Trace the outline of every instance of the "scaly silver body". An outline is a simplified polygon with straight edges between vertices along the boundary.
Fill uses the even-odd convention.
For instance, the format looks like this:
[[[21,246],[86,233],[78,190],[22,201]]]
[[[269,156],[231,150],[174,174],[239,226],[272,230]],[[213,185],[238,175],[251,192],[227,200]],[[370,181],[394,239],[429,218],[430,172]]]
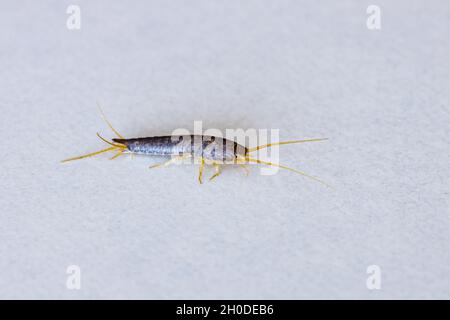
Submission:
[[[208,160],[216,162],[234,162],[239,157],[245,157],[247,153],[247,148],[233,141],[215,136],[193,135],[182,135],[180,136],[160,136],[143,138],[121,139],[113,139],[114,142],[125,145],[130,153],[157,156],[184,156],[189,155],[193,157],[202,157]]]

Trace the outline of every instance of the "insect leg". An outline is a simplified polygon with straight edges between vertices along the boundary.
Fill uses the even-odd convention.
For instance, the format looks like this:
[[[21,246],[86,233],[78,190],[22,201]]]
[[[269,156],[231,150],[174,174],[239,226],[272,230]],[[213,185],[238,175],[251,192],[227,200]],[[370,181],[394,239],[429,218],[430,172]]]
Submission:
[[[214,168],[215,170],[215,174],[212,176],[211,176],[209,180],[211,181],[212,180],[221,174],[220,167],[220,165],[216,163],[213,163]]]
[[[160,167],[164,167],[169,165],[177,161],[180,157],[176,156],[177,157],[173,157],[169,160],[165,162],[153,165],[152,165],[149,167],[150,169]]]
[[[188,154],[183,154],[185,155],[175,156],[174,156],[169,160],[165,162],[153,165],[149,167],[150,169],[164,166],[164,167],[169,165],[170,164],[177,162],[179,159],[180,161],[186,158],[188,158],[191,156]]]
[[[201,161],[200,163],[198,179],[199,183],[202,184],[202,178],[205,162],[204,158],[202,157],[200,157],[200,161]]]
[[[123,149],[121,150],[117,153],[117,154],[110,158],[110,160],[113,160],[120,156],[125,150]]]

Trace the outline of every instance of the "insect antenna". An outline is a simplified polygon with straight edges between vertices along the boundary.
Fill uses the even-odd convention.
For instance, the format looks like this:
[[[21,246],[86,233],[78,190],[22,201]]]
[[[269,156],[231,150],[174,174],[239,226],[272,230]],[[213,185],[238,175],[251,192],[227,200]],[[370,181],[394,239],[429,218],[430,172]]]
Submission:
[[[247,153],[252,152],[262,149],[277,145],[292,144],[298,143],[313,142],[328,140],[328,138],[316,138],[316,139],[296,140],[287,141],[274,143],[265,144],[263,145],[247,149]]]
[[[104,149],[91,153],[85,155],[69,158],[61,161],[62,163],[71,161],[78,160],[90,157],[103,153],[115,150],[119,150],[119,153],[118,153],[110,159],[114,159],[121,155],[127,147],[126,145],[118,143],[114,143],[109,141],[104,138],[98,133],[97,134],[97,135],[101,140],[110,145],[111,145],[111,147]],[[98,102],[96,102],[102,117],[109,127],[119,138],[124,139],[125,139],[111,124],[107,119],[105,115]]]
[[[62,163],[71,161],[78,160],[85,158],[90,157],[106,152],[111,151],[117,149],[116,147],[111,147],[98,151],[84,155],[70,158],[66,159],[61,161]]]
[[[119,150],[119,152],[111,158],[109,159],[112,160],[113,160],[120,156],[124,152],[127,147],[126,145],[118,143],[114,143],[110,141],[109,141],[104,138],[97,132],[96,135],[103,141],[109,144],[115,148],[115,150]]]
[[[125,139],[112,125],[108,120],[105,115],[99,103],[97,101],[97,106],[100,112],[103,119],[109,127],[119,138],[124,139]]]
[[[104,138],[97,132],[96,135],[103,141],[108,144],[117,148],[126,148],[126,145],[117,143],[112,143],[114,142],[109,141]]]
[[[103,141],[111,145],[111,147],[98,151],[84,155],[70,158],[61,161],[62,163],[71,161],[78,160],[94,156],[103,153],[115,150],[120,150],[119,153],[112,157],[111,159],[114,159],[121,155],[126,148],[126,146],[121,144],[116,144],[109,141],[102,137],[101,137],[99,133],[97,133],[97,136]]]
[[[332,188],[330,185],[323,181],[306,173],[289,167],[279,164],[274,163],[252,158],[246,157],[245,159],[246,161],[261,164],[272,166],[284,169],[291,171],[316,181],[328,187]]]

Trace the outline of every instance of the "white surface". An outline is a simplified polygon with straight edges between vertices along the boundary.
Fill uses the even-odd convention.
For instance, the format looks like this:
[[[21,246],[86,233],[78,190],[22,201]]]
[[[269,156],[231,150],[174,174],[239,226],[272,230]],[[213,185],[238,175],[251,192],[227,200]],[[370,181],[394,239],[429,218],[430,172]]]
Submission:
[[[375,1],[382,9],[382,30],[373,32],[366,28],[366,7],[373,2],[359,1],[158,1],[78,1],[82,15],[81,31],[66,30],[66,1],[3,1],[0,5],[0,131],[1,135],[0,298],[438,298],[450,298],[449,166],[450,118],[450,5],[448,1]],[[203,120],[206,128],[279,128],[282,139],[329,136],[330,142],[282,147],[281,162],[318,176],[336,186],[334,191],[284,170],[273,176],[260,176],[255,166],[247,179],[239,168],[228,168],[215,182],[197,185],[197,166],[178,166],[150,171],[146,168],[156,160],[120,158],[109,162],[107,154],[62,166],[60,159],[100,149],[103,145],[94,135],[99,130],[108,137],[113,136],[100,118],[95,105],[98,99],[116,128],[128,137],[166,134],[179,127],[192,128],[194,120]],[[382,269],[382,290],[370,291],[366,288],[366,267],[375,264]],[[66,268],[73,263],[82,269],[82,290],[66,290]]]

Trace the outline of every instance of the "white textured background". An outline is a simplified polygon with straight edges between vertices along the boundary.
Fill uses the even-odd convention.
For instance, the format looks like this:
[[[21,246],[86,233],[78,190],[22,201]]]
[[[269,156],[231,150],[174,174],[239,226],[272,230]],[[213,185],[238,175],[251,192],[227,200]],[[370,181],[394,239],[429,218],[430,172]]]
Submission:
[[[450,4],[448,0],[400,1],[197,0],[193,1],[29,1],[1,1],[0,6],[0,155],[0,298],[402,298],[450,298],[449,166],[450,157]],[[96,130],[111,138],[95,107],[97,99],[120,132],[129,137],[166,134],[179,127],[192,128],[194,120],[203,120],[206,128],[280,128],[281,139],[327,136],[330,142],[282,147],[281,162],[318,176],[336,186],[334,191],[284,170],[273,176],[260,176],[255,166],[247,179],[239,168],[226,170],[215,182],[197,185],[197,166],[180,166],[148,171],[152,159],[123,157],[111,162],[106,155],[64,165],[59,160],[104,147],[95,136]],[[382,30],[373,32],[366,28],[366,7],[372,3],[382,7]],[[382,290],[370,291],[366,288],[366,266],[378,264],[382,271]],[[66,290],[66,268],[73,263],[82,269],[82,290]],[[68,31],[66,8],[70,3],[81,5],[81,31]]]

